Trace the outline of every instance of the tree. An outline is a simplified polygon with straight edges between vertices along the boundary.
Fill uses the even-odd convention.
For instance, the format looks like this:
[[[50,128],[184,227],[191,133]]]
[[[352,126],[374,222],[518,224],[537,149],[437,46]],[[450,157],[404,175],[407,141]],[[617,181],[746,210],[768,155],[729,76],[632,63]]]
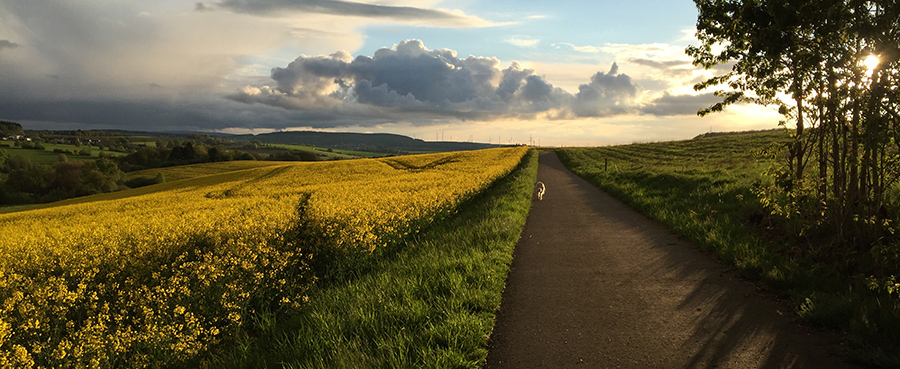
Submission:
[[[4,121],[0,121],[0,137],[7,137],[19,135],[25,135],[24,131],[22,127],[19,123]]]
[[[38,201],[43,194],[47,192],[52,181],[53,173],[49,166],[36,164],[22,156],[13,156],[7,162],[8,175],[4,185],[5,203],[29,203]]]
[[[698,9],[697,36],[701,43],[686,50],[694,59],[694,63],[708,68],[721,64],[733,63],[732,71],[709,79],[695,86],[698,90],[714,87],[730,88],[716,92],[723,100],[698,113],[704,115],[738,102],[749,102],[776,107],[785,118],[782,124],[792,128],[793,141],[786,149],[785,167],[775,171],[776,184],[783,197],[773,206],[784,216],[806,217],[810,222],[832,227],[841,241],[864,247],[883,235],[884,224],[890,223],[890,213],[885,202],[886,191],[900,178],[900,117],[898,113],[898,83],[900,79],[900,5],[895,1],[832,0],[822,1],[804,0],[788,2],[773,0],[695,0]],[[866,67],[864,60],[879,60]]]
[[[168,159],[172,161],[181,161],[188,162],[193,160],[196,158],[196,154],[194,146],[192,142],[188,141],[182,145],[173,147],[171,151],[170,155]]]

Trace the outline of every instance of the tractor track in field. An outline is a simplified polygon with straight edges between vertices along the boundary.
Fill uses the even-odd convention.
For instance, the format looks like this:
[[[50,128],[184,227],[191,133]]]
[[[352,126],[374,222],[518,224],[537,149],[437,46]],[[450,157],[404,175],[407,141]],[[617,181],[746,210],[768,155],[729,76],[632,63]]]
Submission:
[[[486,368],[854,368],[838,356],[838,337],[834,333],[804,326],[798,323],[790,307],[738,276],[736,271],[623,204],[566,169],[554,152],[541,152],[538,179],[547,186],[543,201],[535,200],[516,250],[489,346]]]

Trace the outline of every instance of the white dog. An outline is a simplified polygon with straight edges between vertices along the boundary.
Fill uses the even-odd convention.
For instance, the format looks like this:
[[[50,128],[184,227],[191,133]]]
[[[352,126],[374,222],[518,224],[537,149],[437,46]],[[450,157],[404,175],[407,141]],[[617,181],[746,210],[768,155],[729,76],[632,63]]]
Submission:
[[[539,200],[540,201],[542,201],[542,198],[546,190],[546,186],[541,182],[537,182],[535,186],[536,186],[536,193]]]

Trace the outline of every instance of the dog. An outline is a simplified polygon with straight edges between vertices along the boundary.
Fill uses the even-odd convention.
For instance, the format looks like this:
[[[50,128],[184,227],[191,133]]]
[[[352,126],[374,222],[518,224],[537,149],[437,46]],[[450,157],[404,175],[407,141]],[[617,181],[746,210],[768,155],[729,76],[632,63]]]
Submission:
[[[541,182],[537,182],[535,186],[536,188],[536,194],[538,198],[539,201],[542,201],[543,196],[546,191],[546,186]]]

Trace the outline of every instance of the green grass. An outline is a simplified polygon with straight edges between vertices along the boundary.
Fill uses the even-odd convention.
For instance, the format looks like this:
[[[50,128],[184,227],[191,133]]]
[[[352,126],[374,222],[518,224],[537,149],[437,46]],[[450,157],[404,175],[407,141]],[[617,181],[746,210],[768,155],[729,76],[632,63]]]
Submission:
[[[784,141],[785,137],[779,131],[753,134],[717,136],[684,141],[650,144],[640,144],[595,148],[562,149],[558,151],[562,161],[574,172],[700,246],[716,252],[721,257],[740,267],[746,274],[776,283],[783,282],[782,267],[760,237],[756,236],[755,222],[766,213],[750,189],[753,183],[766,180],[759,174],[771,164],[770,160],[760,159],[754,153],[774,142]]]
[[[22,156],[36,163],[47,164],[51,164],[59,161],[59,153],[52,151],[55,149],[67,150],[76,153],[82,149],[87,148],[91,150],[91,157],[72,154],[65,154],[69,160],[93,160],[98,158],[100,154],[112,156],[119,156],[126,155],[123,153],[97,149],[96,147],[86,146],[77,147],[73,145],[59,144],[41,143],[45,150],[25,149],[13,146],[12,141],[4,141],[4,144],[10,145],[10,147],[1,147],[11,156]]]
[[[327,148],[316,147],[312,146],[295,144],[280,144],[268,143],[267,146],[292,150],[310,151],[320,155],[324,155],[329,159],[342,159],[365,158],[371,158],[387,156],[388,154],[384,153],[361,151],[338,149],[333,149],[329,153]]]
[[[719,135],[684,141],[591,148],[558,149],[561,159],[570,170],[689,240],[735,266],[744,276],[761,281],[776,293],[790,300],[805,322],[848,332],[847,353],[850,359],[874,366],[897,367],[900,363],[896,348],[900,343],[900,303],[872,295],[862,282],[867,275],[847,274],[846,259],[820,255],[814,240],[798,237],[789,224],[769,214],[751,189],[755,186],[768,184],[772,180],[761,173],[775,162],[773,158],[759,154],[769,148],[789,141],[785,131],[770,131],[744,134]]]
[[[249,332],[235,349],[217,354],[210,367],[253,368],[281,367],[290,368],[390,368],[448,367],[473,368],[482,366],[487,353],[486,343],[492,329],[514,249],[529,210],[537,168],[537,154],[532,150],[514,172],[497,182],[483,194],[464,204],[456,214],[431,226],[418,236],[382,253],[360,259],[338,271],[310,295],[311,302],[295,316],[269,316],[256,321],[259,331]]]

